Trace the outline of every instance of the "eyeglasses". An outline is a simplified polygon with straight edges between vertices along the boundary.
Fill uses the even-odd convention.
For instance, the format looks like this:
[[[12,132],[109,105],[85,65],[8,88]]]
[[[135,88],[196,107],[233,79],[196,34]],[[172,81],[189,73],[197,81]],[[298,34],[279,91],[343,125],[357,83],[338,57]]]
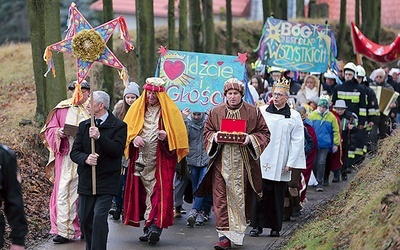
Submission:
[[[383,78],[383,76],[378,75],[376,76],[374,77],[376,78]]]
[[[285,94],[277,93],[273,93],[272,96],[276,97],[280,97],[279,98],[284,96],[288,96]]]

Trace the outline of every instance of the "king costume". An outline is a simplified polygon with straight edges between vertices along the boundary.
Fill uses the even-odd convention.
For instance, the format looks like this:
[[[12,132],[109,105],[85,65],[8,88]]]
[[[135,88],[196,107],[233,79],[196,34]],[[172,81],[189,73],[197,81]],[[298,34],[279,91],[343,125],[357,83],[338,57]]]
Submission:
[[[146,78],[146,84],[143,86],[144,90],[142,94],[132,105],[125,116],[124,120],[128,125],[128,135],[125,153],[126,157],[130,159],[128,169],[124,202],[124,223],[131,226],[140,227],[140,221],[145,219],[144,231],[144,235],[138,239],[142,241],[149,240],[149,243],[154,243],[159,240],[162,229],[173,225],[174,220],[173,207],[174,196],[173,189],[174,177],[177,163],[188,154],[188,138],[185,125],[180,111],[176,105],[167,94],[164,87],[164,83],[162,78]],[[146,101],[147,91],[156,92],[159,102],[156,106],[149,105]],[[146,143],[144,147],[134,147],[133,140],[139,135]],[[157,135],[159,130],[165,130],[167,135],[166,140],[158,140]],[[158,235],[158,239],[154,240],[149,238],[154,231]]]
[[[204,145],[210,158],[210,162],[208,166],[207,172],[195,194],[197,196],[202,197],[209,194],[213,195],[215,219],[216,219],[216,228],[220,241],[214,248],[220,249],[225,246],[230,248],[230,241],[236,245],[243,245],[243,241],[248,223],[251,217],[252,205],[252,195],[254,191],[260,199],[262,197],[261,174],[259,163],[259,157],[269,142],[270,132],[258,108],[253,105],[246,103],[242,100],[240,104],[236,107],[229,106],[228,102],[221,104],[210,111],[205,124],[204,131]],[[224,118],[246,120],[246,127],[244,132],[250,137],[250,142],[246,145],[242,145],[234,143],[219,143],[215,142],[214,138],[220,130],[222,121]],[[226,96],[227,91],[231,89],[238,90],[243,96],[244,90],[244,84],[235,78],[230,78],[224,85],[224,91]]]
[[[63,129],[66,124],[78,127],[80,122],[91,117],[85,107],[81,104],[78,105],[74,104],[74,98],[70,98],[59,103],[48,115],[45,125],[40,132],[40,136],[44,144],[49,149],[49,160],[46,169],[46,175],[50,181],[54,183],[52,193],[50,199],[50,218],[51,226],[50,233],[58,235],[68,239],[75,239],[81,236],[80,224],[77,211],[78,195],[77,191],[78,185],[77,165],[70,158],[69,154],[72,148],[75,136],[69,136],[62,138],[57,135],[57,130]],[[82,88],[89,89],[89,85],[86,81],[82,83]],[[75,87],[71,84],[69,88],[72,91]]]

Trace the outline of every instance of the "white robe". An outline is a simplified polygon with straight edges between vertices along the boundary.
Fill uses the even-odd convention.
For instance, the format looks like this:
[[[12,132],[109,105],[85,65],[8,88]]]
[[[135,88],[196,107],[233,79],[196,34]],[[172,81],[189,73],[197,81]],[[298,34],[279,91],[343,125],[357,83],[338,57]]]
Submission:
[[[306,161],[304,149],[304,126],[300,114],[291,108],[291,117],[286,119],[283,115],[266,112],[266,105],[259,108],[271,132],[271,141],[261,155],[260,159],[260,163],[262,175],[262,178],[274,181],[283,181],[288,182],[291,178],[291,171],[287,172],[283,169],[287,166],[298,169],[306,169]]]

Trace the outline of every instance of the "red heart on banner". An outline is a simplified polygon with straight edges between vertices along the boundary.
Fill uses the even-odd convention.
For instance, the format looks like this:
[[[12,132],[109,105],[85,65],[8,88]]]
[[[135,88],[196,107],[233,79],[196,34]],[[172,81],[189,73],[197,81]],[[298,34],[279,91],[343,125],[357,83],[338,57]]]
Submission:
[[[183,62],[181,61],[174,61],[166,60],[164,63],[164,71],[169,79],[172,81],[179,77],[184,71],[185,66]]]
[[[218,61],[217,63],[220,67],[224,62],[223,61]]]

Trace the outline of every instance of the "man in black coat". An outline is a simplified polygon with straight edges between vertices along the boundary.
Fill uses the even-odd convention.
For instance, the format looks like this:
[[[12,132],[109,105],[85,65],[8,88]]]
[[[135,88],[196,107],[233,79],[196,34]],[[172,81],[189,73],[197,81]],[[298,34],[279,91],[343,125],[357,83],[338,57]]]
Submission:
[[[10,249],[16,250],[19,249],[25,249],[24,245],[25,237],[28,231],[28,226],[24,211],[24,207],[20,182],[21,178],[18,173],[16,157],[14,152],[4,145],[0,144],[0,205],[1,207],[4,200],[4,210],[8,223],[12,229],[10,236],[12,243]],[[2,212],[0,212],[0,248],[2,248],[4,244],[5,222],[4,216]]]
[[[80,219],[82,232],[86,243],[86,250],[95,250],[106,249],[108,233],[108,221],[107,223],[108,211],[110,210],[113,196],[117,195],[120,172],[120,165],[125,146],[127,133],[127,125],[122,121],[117,118],[109,111],[110,98],[108,94],[102,91],[95,91],[93,94],[93,104],[89,109],[93,109],[96,120],[96,126],[91,126],[90,119],[81,122],[70,154],[71,160],[78,164],[78,169],[79,181],[78,186],[79,202],[78,211]],[[91,139],[93,138],[95,142],[95,153],[91,153]],[[96,177],[91,177],[94,171]],[[95,171],[91,169],[95,166]]]

